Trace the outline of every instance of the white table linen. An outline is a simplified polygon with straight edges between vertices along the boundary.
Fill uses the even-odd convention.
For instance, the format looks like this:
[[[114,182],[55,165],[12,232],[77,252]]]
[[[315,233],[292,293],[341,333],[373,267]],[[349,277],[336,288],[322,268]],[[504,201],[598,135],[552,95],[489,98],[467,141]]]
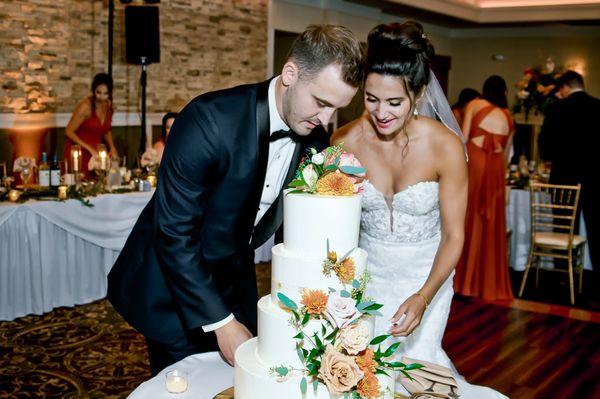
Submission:
[[[510,267],[516,270],[521,271],[525,270],[528,258],[530,246],[530,236],[531,232],[530,225],[530,194],[528,190],[514,189],[510,189],[510,199],[506,209],[507,227],[512,230],[512,234],[510,238]],[[592,271],[592,267],[588,245],[586,242],[585,247],[584,269]],[[580,216],[580,224],[579,235],[586,238],[586,233],[583,215]],[[551,267],[551,262],[546,262],[545,267]]]
[[[146,381],[137,387],[127,398],[132,399],[171,399],[175,397],[183,399],[187,398],[200,399],[213,399],[214,396],[233,386],[234,380],[234,368],[230,366],[222,360],[218,352],[209,352],[200,354],[192,355],[166,368],[154,377]],[[174,369],[184,371],[187,375],[188,387],[186,392],[179,394],[174,394],[167,392],[165,383],[166,379],[165,375],[168,371]]]
[[[56,307],[87,303],[105,297],[107,286],[107,275],[116,259],[141,211],[151,197],[151,193],[103,194],[90,199],[95,207],[86,207],[76,200],[60,201],[32,201],[22,204],[0,203],[0,320],[10,320],[29,314],[42,314]]]

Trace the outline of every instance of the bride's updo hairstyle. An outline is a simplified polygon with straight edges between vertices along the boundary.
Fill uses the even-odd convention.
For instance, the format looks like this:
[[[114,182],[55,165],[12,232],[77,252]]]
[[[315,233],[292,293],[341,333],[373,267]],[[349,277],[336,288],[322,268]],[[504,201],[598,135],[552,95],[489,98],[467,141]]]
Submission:
[[[433,45],[425,34],[422,25],[414,21],[409,21],[402,23],[381,24],[372,29],[368,36],[368,44],[365,71],[365,80],[369,73],[374,73],[398,77],[403,81],[405,89],[409,95],[411,105],[410,110],[412,114],[415,106],[415,98],[419,96],[430,81],[430,66],[435,54]]]

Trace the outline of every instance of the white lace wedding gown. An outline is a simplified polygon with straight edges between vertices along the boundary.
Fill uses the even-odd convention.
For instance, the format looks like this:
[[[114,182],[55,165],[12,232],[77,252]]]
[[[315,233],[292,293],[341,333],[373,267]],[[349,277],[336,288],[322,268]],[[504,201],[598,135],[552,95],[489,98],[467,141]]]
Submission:
[[[367,295],[385,306],[381,309],[383,316],[376,318],[376,334],[386,334],[390,326],[390,319],[404,301],[422,287],[430,272],[440,239],[439,188],[435,181],[417,183],[395,194],[389,201],[370,182],[365,181],[363,194],[360,239],[360,247],[368,251],[368,265],[372,279],[367,288]],[[458,373],[442,347],[442,341],[448,318],[453,295],[452,274],[440,289],[425,312],[420,325],[408,338],[389,338],[402,341],[397,354],[428,361],[448,367],[452,370],[459,385],[460,399],[469,399],[506,398],[505,396],[489,388],[469,384]],[[406,394],[401,385],[397,383],[396,391]]]

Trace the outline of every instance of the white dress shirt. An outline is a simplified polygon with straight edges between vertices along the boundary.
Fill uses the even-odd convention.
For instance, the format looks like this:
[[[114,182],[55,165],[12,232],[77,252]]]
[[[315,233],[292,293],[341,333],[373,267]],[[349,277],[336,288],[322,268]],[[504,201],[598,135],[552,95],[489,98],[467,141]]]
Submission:
[[[279,195],[289,168],[296,144],[292,139],[285,137],[269,144],[269,154],[265,179],[258,211],[255,220],[254,225],[255,227]],[[280,78],[279,76],[271,80],[268,90],[268,97],[270,128],[270,134],[276,131],[289,129],[281,117],[276,107],[275,90],[275,85]],[[201,327],[206,332],[213,331],[223,326],[235,318],[232,313],[223,320]]]

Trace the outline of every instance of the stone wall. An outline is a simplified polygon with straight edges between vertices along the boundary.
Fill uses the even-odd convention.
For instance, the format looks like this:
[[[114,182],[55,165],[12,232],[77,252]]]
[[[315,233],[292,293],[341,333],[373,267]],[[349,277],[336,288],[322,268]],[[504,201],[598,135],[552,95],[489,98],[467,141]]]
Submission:
[[[79,101],[90,93],[91,80],[97,72],[107,72],[108,52],[108,0],[1,0],[0,8],[0,113],[59,112],[71,112]],[[268,0],[162,0],[159,5],[160,19],[161,62],[148,67],[147,112],[160,112],[179,109],[192,98],[204,92],[243,83],[264,80],[267,69],[267,28]],[[140,98],[139,81],[141,67],[125,63],[125,29],[124,6],[115,0],[113,71],[115,85],[113,95],[116,112],[138,112]],[[144,4],[139,0],[130,4]]]

